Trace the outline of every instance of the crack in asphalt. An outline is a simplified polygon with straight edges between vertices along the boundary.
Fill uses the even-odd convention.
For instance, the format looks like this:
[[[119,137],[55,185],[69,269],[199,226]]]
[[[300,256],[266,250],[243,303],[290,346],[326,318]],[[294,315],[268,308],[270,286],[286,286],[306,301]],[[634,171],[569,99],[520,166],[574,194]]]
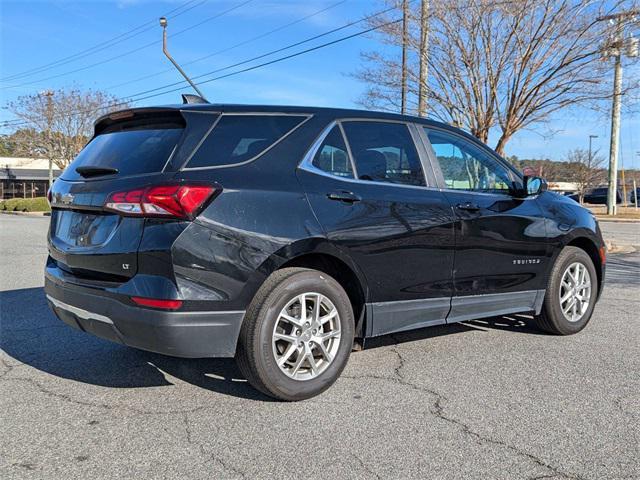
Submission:
[[[213,462],[221,466],[225,470],[232,473],[241,478],[246,479],[247,477],[246,473],[229,464],[220,458],[214,455],[214,453],[208,453],[201,442],[195,441],[193,438],[188,416],[190,414],[186,413],[183,416],[183,422],[186,435],[187,444],[195,446],[199,449],[202,455],[207,457],[210,459],[204,463]]]
[[[10,364],[2,358],[0,358],[0,361],[1,365],[7,369],[0,374],[0,379],[2,379],[10,373],[11,373],[16,366]]]
[[[585,478],[576,474],[562,471],[561,469],[550,464],[538,457],[504,441],[493,439],[473,430],[470,425],[449,415],[446,414],[444,403],[449,400],[445,395],[438,392],[423,385],[413,383],[406,379],[402,371],[406,364],[406,360],[396,346],[392,346],[390,349],[398,358],[398,363],[394,368],[394,376],[383,376],[370,374],[354,376],[343,376],[350,379],[358,379],[367,378],[384,381],[389,381],[422,392],[427,393],[434,397],[433,407],[429,410],[433,415],[442,420],[457,427],[465,434],[473,437],[480,443],[482,443],[505,448],[523,457],[528,459],[537,465],[551,471],[554,475],[540,476],[534,477],[530,480],[557,477],[574,480],[581,480]],[[395,336],[391,335],[394,340],[400,342]]]
[[[365,463],[363,459],[353,452],[349,452],[351,456],[355,459],[363,470],[368,474],[372,476],[377,479],[382,479],[383,477],[373,470]]]

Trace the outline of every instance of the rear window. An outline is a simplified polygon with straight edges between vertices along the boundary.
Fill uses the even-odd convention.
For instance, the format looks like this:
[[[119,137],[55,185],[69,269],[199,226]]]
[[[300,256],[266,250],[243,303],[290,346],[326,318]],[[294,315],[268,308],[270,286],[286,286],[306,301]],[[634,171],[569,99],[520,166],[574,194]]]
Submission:
[[[85,179],[78,174],[75,169],[81,166],[94,166],[116,168],[119,176],[153,173],[162,171],[173,150],[177,144],[183,132],[183,128],[153,128],[149,129],[138,129],[117,131],[112,133],[103,133],[93,138],[65,170],[61,178],[68,180]]]
[[[308,116],[296,115],[222,115],[217,123],[191,160],[187,164],[186,168],[197,168],[219,166],[241,163],[257,157],[303,122]]]

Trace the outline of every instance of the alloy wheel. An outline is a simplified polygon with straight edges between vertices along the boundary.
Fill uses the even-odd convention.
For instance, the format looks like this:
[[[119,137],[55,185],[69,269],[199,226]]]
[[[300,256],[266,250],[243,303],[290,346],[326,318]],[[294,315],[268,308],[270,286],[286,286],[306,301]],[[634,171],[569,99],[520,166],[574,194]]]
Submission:
[[[588,270],[585,265],[579,262],[574,262],[568,266],[563,275],[560,286],[559,297],[561,309],[564,316],[569,322],[578,322],[584,315],[589,307],[591,295],[591,278]]]
[[[272,347],[275,360],[281,371],[291,378],[302,381],[316,378],[326,370],[333,361],[339,349],[341,334],[340,316],[337,309],[330,299],[320,293],[308,292],[298,295],[290,300],[280,312],[275,324],[272,336]]]

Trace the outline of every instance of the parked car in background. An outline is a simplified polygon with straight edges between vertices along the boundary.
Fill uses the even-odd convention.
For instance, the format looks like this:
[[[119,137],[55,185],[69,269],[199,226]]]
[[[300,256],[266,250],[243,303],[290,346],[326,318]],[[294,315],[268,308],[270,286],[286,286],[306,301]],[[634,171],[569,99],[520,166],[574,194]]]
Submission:
[[[629,203],[633,204],[634,206],[636,203],[636,198],[640,203],[640,187],[637,187],[635,193],[633,189],[632,188],[629,194]]]
[[[51,308],[65,322],[78,329],[129,346],[180,357],[235,357],[244,376],[261,392],[283,400],[300,400],[322,393],[340,376],[355,342],[398,331],[520,312],[532,312],[541,328],[558,336],[577,333],[587,325],[604,284],[605,248],[598,224],[589,211],[560,195],[548,191],[542,178],[523,176],[496,153],[462,130],[426,119],[387,113],[324,108],[188,104],[168,107],[130,109],[98,119],[94,137],[54,184],[50,193],[52,211],[44,289]]]
[[[595,204],[601,204],[606,205],[608,196],[608,187],[599,187],[591,190],[587,192],[584,196],[584,203]],[[616,203],[618,204],[622,203],[623,197],[622,199],[621,188],[616,188]],[[569,197],[577,201],[578,201],[578,195],[576,195]]]

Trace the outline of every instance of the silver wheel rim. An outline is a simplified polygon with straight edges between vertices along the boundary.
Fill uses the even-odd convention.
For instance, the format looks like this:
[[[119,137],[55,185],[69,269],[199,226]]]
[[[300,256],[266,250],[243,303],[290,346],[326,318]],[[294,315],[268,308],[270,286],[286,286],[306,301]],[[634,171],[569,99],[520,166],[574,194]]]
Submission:
[[[340,316],[334,304],[324,295],[312,291],[298,295],[290,300],[279,314],[274,327],[272,337],[272,348],[274,357],[278,366],[282,372],[292,379],[303,381],[313,379],[319,376],[331,365],[339,349],[341,334]]]
[[[589,306],[591,295],[591,280],[589,272],[585,265],[579,262],[574,262],[568,266],[563,275],[560,286],[559,297],[561,309],[565,318],[570,322],[578,322],[585,314]]]

